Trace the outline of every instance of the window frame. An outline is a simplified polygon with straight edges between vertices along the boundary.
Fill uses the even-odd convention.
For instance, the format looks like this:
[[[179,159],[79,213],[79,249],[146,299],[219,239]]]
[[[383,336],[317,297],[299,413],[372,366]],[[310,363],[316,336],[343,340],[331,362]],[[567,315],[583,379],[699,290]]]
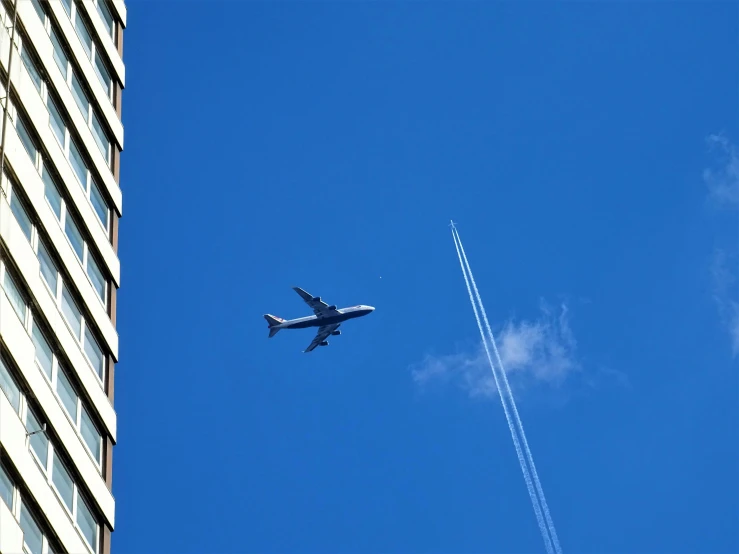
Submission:
[[[48,183],[44,180],[44,194],[45,200],[57,220],[64,235],[77,260],[80,264],[86,277],[96,296],[103,306],[107,315],[109,306],[108,296],[108,292],[111,282],[99,262],[99,255],[90,251],[90,240],[85,238],[85,234],[80,229],[80,225],[76,222],[77,218],[68,211],[68,203],[65,197],[61,192],[56,180],[51,173],[44,168],[48,177]],[[82,239],[82,244],[83,250],[81,260],[79,257],[75,247],[68,235],[67,226],[70,221],[80,234]],[[104,293],[102,297],[98,294],[97,288],[89,272],[91,258],[92,262],[102,274],[104,283]],[[47,186],[53,187],[57,196],[60,200],[60,214],[57,216],[56,210],[50,201],[46,190]],[[59,272],[59,264],[55,264]]]
[[[104,48],[100,46],[95,32],[90,30],[90,24],[86,19],[90,17],[89,12],[84,16],[80,16],[80,12],[78,0],[71,0],[71,13],[66,11],[66,6],[64,6],[64,11],[67,15],[71,23],[75,33],[93,68],[94,72],[98,78],[98,82],[109,101],[113,104],[114,100],[113,94],[115,89],[113,76],[109,67],[110,65],[104,52]],[[91,41],[89,52],[77,25],[82,25],[86,32],[91,37]],[[98,63],[101,63],[103,68],[107,74],[108,78],[107,91],[106,85],[101,78],[98,68]]]
[[[60,265],[56,262],[45,241],[44,248],[49,257],[56,272],[56,283],[57,291],[52,292],[42,268],[40,253],[38,231],[34,222],[30,219],[32,227],[31,232],[32,240],[30,245],[39,263],[39,274],[48,291],[52,296],[64,322],[74,336],[84,357],[96,376],[102,388],[105,389],[105,381],[107,374],[107,364],[108,354],[98,337],[98,331],[89,324],[90,319],[81,307],[85,305],[84,301],[80,302],[77,298],[78,294],[68,286],[75,281],[66,278],[59,269]],[[19,319],[26,330],[30,331],[32,308],[25,286],[18,284],[18,278],[14,277],[15,270],[8,270],[8,256],[0,256],[0,285]],[[108,316],[108,288],[109,284],[103,272],[104,284],[104,299],[100,298],[97,288],[88,272],[88,246],[83,236],[83,251],[84,263],[82,267],[84,273],[94,291],[95,295],[102,304]],[[73,322],[69,321],[65,308],[64,299],[65,290],[71,303],[66,302],[79,316],[79,334],[74,331]],[[24,315],[18,314],[15,303],[5,285],[6,274],[22,303]],[[91,347],[94,353],[100,353],[100,365],[96,365],[88,352],[88,340],[90,336],[94,344]],[[94,258],[90,258],[100,272],[101,270]],[[68,236],[67,240],[74,251]],[[58,187],[52,182],[58,193]]]
[[[103,296],[99,296],[97,288],[88,273],[88,260],[90,244],[92,242],[82,226],[78,222],[80,218],[70,215],[72,223],[77,229],[82,241],[82,258],[80,259],[77,251],[67,233],[66,220],[68,212],[62,209],[61,216],[57,220],[62,228],[68,243],[76,255],[89,282],[95,292],[95,296],[99,299],[107,313],[108,309],[108,293],[109,279],[103,274],[106,284]],[[105,232],[107,237],[111,236],[110,230],[111,222],[111,209],[102,193],[86,163],[83,158],[86,171],[86,176],[88,185],[85,191],[86,198],[95,216],[94,218],[101,226]],[[62,192],[57,179],[54,175],[57,172],[51,172],[48,168],[52,166],[46,159],[42,158],[40,150],[36,146],[36,162],[34,166],[42,181],[46,190],[47,183],[45,178],[52,183],[56,189],[57,195],[61,198],[63,207],[69,204]],[[96,187],[107,209],[106,214],[106,223],[102,222],[91,198],[93,187]],[[11,177],[9,172],[5,172],[2,176],[2,180],[8,189],[12,189],[17,181]],[[33,137],[27,132],[26,126],[16,114],[16,120],[22,124],[28,135],[34,141]],[[56,216],[56,212],[47,197],[47,202]],[[33,235],[34,231],[32,230],[31,246],[35,248]],[[102,270],[96,258],[95,263],[100,271]],[[70,158],[72,140],[69,144]],[[31,218],[32,227],[36,226]],[[52,134],[56,135],[52,128]],[[25,211],[29,213],[27,207]]]
[[[30,331],[37,329],[50,347],[52,358],[51,376],[47,375],[45,370],[41,365],[35,351],[34,354],[34,361],[45,377],[64,413],[74,429],[83,445],[94,462],[98,471],[102,476],[102,448],[99,456],[95,455],[84,436],[82,429],[82,410],[86,411],[95,429],[101,446],[104,441],[103,434],[91,413],[87,401],[83,399],[82,387],[78,385],[73,375],[70,364],[61,361],[58,353],[59,349],[48,339],[49,334],[43,324],[39,325],[37,317],[33,314]],[[76,399],[76,417],[70,414],[59,392],[59,372],[64,373],[67,380],[70,384]]]
[[[113,11],[105,0],[95,0],[93,2],[97,9],[98,14],[103,22],[103,26],[108,32],[109,36],[115,45],[117,21]],[[110,24],[109,26],[103,11],[107,12],[110,18]]]
[[[89,323],[90,318],[86,316],[83,310],[79,307],[80,303],[76,300],[75,295],[69,287],[69,282],[56,266],[57,276],[57,291],[52,291],[50,286],[40,268],[39,270],[42,280],[47,290],[52,297],[56,306],[60,313],[65,324],[74,337],[76,342],[80,348],[88,364],[97,378],[102,388],[104,388],[105,379],[107,375],[107,360],[109,355],[101,345],[95,329]],[[102,376],[98,371],[86,350],[86,333],[89,329],[97,347],[101,350],[102,366]],[[80,327],[78,335],[73,327],[73,322],[69,321],[64,309],[63,300],[65,291],[68,291],[68,295],[71,302],[71,308],[80,314]]]
[[[85,85],[86,81],[74,65],[61,37],[63,33],[54,26],[51,26],[50,36],[55,64],[59,70],[65,83],[72,94],[76,105],[83,117],[86,126],[92,134],[97,147],[105,161],[106,167],[112,171],[113,157],[113,142],[111,138],[111,134],[103,122],[105,118],[101,116],[93,101]],[[106,153],[103,153],[95,137],[97,133],[93,127],[93,116],[97,119],[101,127],[107,143]],[[88,108],[83,109],[79,104],[75,87],[75,82]],[[63,62],[65,70],[59,66]],[[63,55],[63,60],[59,59]]]
[[[55,128],[55,120],[62,124],[64,139],[59,145],[77,181],[83,190],[86,198],[95,215],[97,220],[108,236],[110,232],[112,209],[100,186],[99,182],[91,168],[95,164],[88,161],[89,154],[83,141],[70,130],[70,125],[64,111],[59,107],[65,104],[55,99],[56,95],[47,93],[45,103],[49,119],[49,126],[58,144],[59,137]],[[107,166],[111,171],[110,162],[112,147],[110,140],[108,140],[108,156],[104,155],[100,149],[100,145],[96,138],[97,134],[93,127],[93,117],[99,121],[92,105],[88,100],[88,113],[86,117],[86,124],[91,134],[93,142],[100,153],[105,157]],[[93,199],[93,187],[97,190],[97,194],[101,199],[105,208],[105,222],[100,216],[96,207],[96,203]],[[73,148],[77,154],[84,178],[79,175],[77,169],[77,163],[73,158]],[[37,171],[49,162],[42,158],[41,163],[36,163]],[[53,116],[52,109],[59,116],[58,120]],[[79,105],[75,99],[75,105],[81,109]],[[107,139],[107,132],[103,129],[104,133]],[[37,152],[41,151],[37,147]]]
[[[78,385],[70,365],[60,360],[59,349],[53,340],[49,340],[48,323],[39,323],[37,312],[31,304],[23,287],[19,286],[16,279],[8,269],[7,259],[3,256],[0,260],[0,290],[11,300],[6,289],[5,280],[6,274],[17,290],[24,304],[24,318],[21,323],[34,347],[34,362],[49,384],[62,409],[101,475],[103,466],[103,451],[104,437],[99,425],[92,415],[93,409],[83,399],[84,388]],[[80,327],[81,339],[78,341],[82,354],[103,388],[107,370],[107,355],[95,335],[94,330],[87,326],[84,314],[80,312]],[[58,379],[59,371],[63,371],[76,397],[76,413],[74,417],[69,412],[58,390]],[[38,332],[48,347],[51,354],[51,367],[49,376],[38,356],[34,332]],[[102,360],[102,377],[97,371],[85,348],[89,332],[101,352]],[[86,411],[97,437],[98,454],[94,453],[83,433],[82,422],[82,410]],[[15,388],[13,392],[18,398],[20,415],[21,404],[20,400],[24,395],[17,381],[5,363],[0,357],[0,362]],[[69,328],[66,315],[62,313],[62,319]],[[44,282],[49,292],[50,288],[42,276]],[[23,417],[26,422],[27,413]]]
[[[46,462],[42,462],[34,449],[29,447],[31,455],[41,470],[47,483],[50,487],[70,519],[73,526],[82,537],[84,542],[94,554],[100,554],[100,543],[101,521],[95,509],[90,508],[90,503],[86,498],[90,494],[86,491],[83,492],[78,480],[69,471],[69,463],[65,460],[67,454],[59,455],[56,442],[48,432],[50,427],[47,421],[47,432],[41,433],[45,436],[47,449]],[[73,493],[73,505],[71,511],[54,481],[54,463],[56,457],[71,478]],[[95,544],[90,544],[84,532],[78,522],[80,499],[91,515],[95,525]],[[32,432],[28,427],[28,413],[42,426],[45,420],[37,415],[38,411],[30,406],[27,406],[26,415],[24,422],[27,432]]]
[[[96,164],[87,162],[90,155],[83,141],[78,139],[75,131],[73,135],[64,103],[55,92],[51,92],[44,71],[40,71],[36,61],[37,57],[33,49],[26,46],[28,42],[24,33],[18,33],[20,55],[30,79],[37,84],[26,62],[26,57],[33,63],[40,85],[36,88],[48,112],[49,125],[57,141],[59,140],[54,122],[60,123],[63,129],[64,140],[59,144],[65,157],[72,167],[74,175],[79,179],[71,158],[71,146],[74,141],[84,167],[85,177],[84,182],[80,181],[86,197],[107,237],[110,237],[112,214],[112,208],[92,169]],[[65,59],[66,74],[62,75],[84,119],[86,127],[97,150],[103,158],[107,169],[113,172],[114,144],[104,119],[91,100],[58,35],[52,25],[50,37],[55,63],[60,71],[56,43]],[[16,105],[11,101],[14,126],[25,148],[26,144],[21,135],[20,124],[35,149],[35,156],[27,151],[37,171],[46,161],[38,140],[29,130],[29,123],[23,115],[19,117]],[[88,108],[84,111],[79,105],[73,85],[75,81]],[[93,187],[97,190],[97,194],[105,209],[105,217],[101,218],[97,208],[98,203],[93,197]],[[58,116],[58,120],[53,116],[51,105]]]
[[[30,552],[29,546],[25,539],[26,534],[23,524],[23,515],[26,515],[32,524],[37,528],[41,535],[41,554],[52,554],[60,551],[57,547],[56,541],[53,546],[51,536],[47,529],[46,522],[41,522],[38,516],[39,511],[37,507],[28,502],[26,493],[21,491],[19,484],[20,480],[14,471],[11,471],[9,464],[0,459],[0,480],[3,475],[9,483],[11,496],[9,506],[4,500],[2,501],[8,508],[13,518],[16,522],[23,533],[22,550],[25,554]]]
[[[109,304],[108,291],[111,283],[99,260],[100,256],[96,253],[92,253],[90,248],[91,240],[87,238],[83,226],[78,225],[79,218],[70,214],[67,210],[68,202],[62,194],[56,180],[47,168],[47,164],[42,164],[41,171],[41,179],[44,186],[44,193],[46,202],[57,220],[68,244],[73,252],[96,296],[109,316]],[[25,200],[20,199],[20,206],[31,224],[31,238],[27,237],[34,251],[38,254],[37,244],[38,240],[38,227],[26,206]],[[15,179],[10,177],[10,173],[4,173],[3,182],[9,193],[9,203],[13,201],[14,191],[17,187]],[[50,201],[46,190],[49,185],[47,180],[51,183],[60,201],[60,209],[58,215],[55,207]],[[102,275],[104,284],[102,296],[98,291],[98,287],[91,274],[93,269]],[[77,248],[71,238],[69,229],[73,229],[80,238],[82,253],[78,252]],[[22,229],[21,222],[16,218]],[[99,222],[99,217],[96,212],[96,217]],[[15,212],[11,210],[15,217]]]

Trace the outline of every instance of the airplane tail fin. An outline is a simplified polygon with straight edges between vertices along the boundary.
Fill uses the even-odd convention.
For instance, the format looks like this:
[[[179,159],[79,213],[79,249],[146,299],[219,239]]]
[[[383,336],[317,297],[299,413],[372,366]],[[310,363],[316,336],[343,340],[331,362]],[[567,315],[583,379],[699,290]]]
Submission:
[[[265,314],[264,317],[269,325],[269,338],[273,337],[281,329],[277,326],[284,322],[284,320],[270,314]]]

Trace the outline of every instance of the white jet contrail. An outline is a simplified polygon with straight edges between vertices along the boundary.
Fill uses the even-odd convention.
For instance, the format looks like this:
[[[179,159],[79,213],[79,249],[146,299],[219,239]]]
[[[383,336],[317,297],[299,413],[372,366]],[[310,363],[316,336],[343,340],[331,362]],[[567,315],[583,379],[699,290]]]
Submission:
[[[472,306],[487,356],[504,411],[519,462],[526,484],[545,545],[548,554],[554,554],[552,545],[537,497],[516,432],[516,430],[504,398],[498,379],[478,312],[468,278],[463,261],[462,253],[460,252],[461,242],[453,230],[453,235],[458,256]]]
[[[492,332],[481,297],[478,290],[465,252],[457,231],[454,228],[453,232],[456,233],[455,242],[459,242],[458,253],[461,248],[461,256],[464,260],[464,263],[477,299],[496,357],[501,372],[507,395],[513,410],[517,428],[520,433],[526,454],[527,460],[530,466],[536,488],[541,501],[542,506],[548,529],[557,554],[561,554],[561,549],[554,525],[551,516],[528,443],[526,438],[521,419],[518,413],[514,398]],[[504,393],[499,389],[500,395]]]

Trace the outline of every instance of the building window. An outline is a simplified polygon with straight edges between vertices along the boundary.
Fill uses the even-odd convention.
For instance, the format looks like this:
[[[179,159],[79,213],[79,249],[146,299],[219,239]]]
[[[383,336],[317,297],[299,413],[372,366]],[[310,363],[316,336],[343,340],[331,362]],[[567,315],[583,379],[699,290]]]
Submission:
[[[105,63],[98,52],[95,57],[94,64],[95,71],[109,98],[111,94],[112,90],[112,80],[108,71]]]
[[[24,43],[22,47],[20,55],[23,62],[38,92],[41,93],[41,89],[42,81],[41,75],[35,62],[29,53]]]
[[[96,0],[95,5],[96,3],[97,10],[100,15],[106,29],[112,39],[114,35],[115,21],[105,0]]]
[[[110,211],[107,203],[104,198],[96,181],[94,179],[91,181],[90,194],[90,200],[95,211],[99,219],[106,231],[109,230],[109,223]]]
[[[70,158],[74,170],[84,191],[86,192],[95,212],[107,232],[109,223],[108,221],[109,210],[95,180],[90,173],[77,145],[73,139],[70,144]]]
[[[48,467],[49,444],[49,440],[45,432],[35,432],[43,429],[33,409],[28,406],[26,413],[26,426],[27,432],[32,433],[30,442],[31,448],[44,470]]]
[[[62,217],[62,199],[58,189],[47,169],[44,167],[42,176],[42,180],[44,183],[44,191],[46,199],[49,203],[54,213],[60,221]]]
[[[33,227],[31,220],[22,204],[16,191],[16,187],[14,185],[11,189],[10,198],[10,208],[28,241],[31,243]]]
[[[84,350],[88,357],[88,358],[100,379],[103,380],[104,370],[104,365],[105,359],[101,349],[89,328],[90,327],[85,327],[85,333]]]
[[[57,385],[57,392],[65,408],[75,423],[77,422],[78,408],[79,399],[72,385],[63,369],[59,368],[56,375]]]
[[[58,456],[54,456],[52,467],[52,481],[56,489],[70,513],[73,513],[74,491],[74,483],[71,476]]]
[[[37,520],[32,513],[27,502],[23,499],[20,491],[16,492],[16,487],[6,468],[0,462],[0,502],[5,503],[12,515],[17,519],[23,534],[24,547],[22,551],[26,554],[53,554],[62,550],[51,545],[48,534],[44,533]],[[14,510],[14,496],[18,505],[18,511]]]
[[[99,80],[104,89],[109,100],[112,102],[112,80],[106,66],[102,53],[102,49],[97,43],[90,32],[87,23],[83,20],[78,2],[74,2],[68,12],[70,18],[85,52],[92,63]],[[103,22],[108,26],[103,12],[107,7],[101,9],[98,5],[98,10],[103,18]],[[67,7],[65,4],[65,12]]]
[[[75,223],[69,218],[65,223],[65,232],[71,244],[74,251],[81,262],[84,260],[84,255],[85,245],[80,232]]]
[[[107,167],[110,168],[112,163],[111,148],[111,142],[103,126],[95,108],[93,108],[78,73],[72,66],[59,39],[58,33],[52,27],[51,36],[54,49],[54,56],[56,63],[72,93],[76,103],[85,120],[85,124],[92,132],[93,137],[105,160]],[[110,81],[110,76],[101,60],[96,59],[94,63],[95,71],[101,81]],[[83,36],[89,37],[89,33]]]
[[[31,338],[35,348],[35,356],[38,364],[50,380],[52,379],[53,365],[53,353],[49,344],[43,332],[35,321],[34,322]]]
[[[71,139],[64,121],[55,101],[49,96],[47,100],[47,107],[50,118],[50,125],[64,153],[68,157],[70,164],[88,199],[95,212],[106,231],[109,231],[109,219],[110,209],[102,194],[98,185],[82,155],[81,150],[76,140]],[[96,142],[104,155],[108,156],[109,143],[103,142],[96,130],[93,134]],[[47,169],[42,167],[42,178],[45,184],[51,179]],[[97,123],[97,119],[93,112],[93,121]],[[57,190],[56,196],[60,198]],[[101,127],[100,132],[104,133]]]
[[[16,284],[10,277],[6,263],[1,263],[0,267],[1,283],[17,313],[22,314],[22,319],[34,346],[36,362],[48,379],[57,396],[68,413],[73,425],[92,455],[97,465],[101,467],[101,450],[102,436],[92,419],[77,390],[55,354],[46,335],[39,324],[35,314],[26,317],[27,307]],[[64,288],[62,294],[62,311],[66,320],[74,330],[86,356],[102,383],[105,357],[96,339],[84,320],[68,290]],[[10,402],[16,412],[20,414],[20,401],[21,395],[18,385],[0,358],[0,388]],[[31,444],[39,460],[45,467],[48,451],[48,440],[43,433],[32,435]],[[26,413],[26,426],[30,432],[41,428],[38,418],[30,408]],[[43,243],[39,242],[40,248],[44,248]],[[83,336],[81,329],[85,322]]]
[[[0,389],[5,395],[16,413],[20,413],[20,400],[21,396],[19,387],[2,359],[0,359]]]
[[[97,537],[98,527],[97,523],[92,513],[85,500],[78,496],[77,503],[77,523],[83,535],[91,548],[96,552],[98,551],[97,545],[98,543]]]
[[[38,255],[42,277],[49,287],[55,299],[57,295],[58,271],[43,241],[39,241],[38,250]]]
[[[49,97],[47,104],[50,115],[50,124],[64,152],[68,157],[71,166],[80,184],[105,230],[109,230],[109,208],[92,173],[89,169],[77,140],[71,138],[63,119],[53,100]],[[93,111],[92,116],[93,136],[102,154],[108,159],[110,145],[105,137],[105,133]],[[84,95],[82,100],[78,100],[77,103],[86,102]],[[85,95],[80,89],[79,94]],[[88,119],[90,114],[85,112]],[[78,99],[76,92],[74,97]],[[96,125],[101,128],[95,128]]]
[[[31,0],[35,10],[37,13],[42,22],[45,22],[45,13],[41,4],[40,0]]]
[[[72,71],[71,88],[74,98],[86,122],[89,120],[89,113],[90,103],[78,77],[76,72]]]
[[[102,445],[102,437],[94,423],[86,408],[82,405],[81,416],[81,422],[80,429],[84,440],[95,459],[99,463],[101,463]]]
[[[50,116],[50,125],[62,149],[66,155],[67,149],[67,135],[65,123],[51,95],[47,99],[47,106]]]
[[[34,317],[32,331],[32,338],[36,351],[36,361],[45,373],[63,406],[67,412],[73,425],[78,431],[98,466],[101,467],[101,453],[102,435],[99,431],[65,368],[54,353],[45,335]]]
[[[45,195],[82,266],[85,270],[96,293],[105,307],[107,305],[106,284],[98,265],[89,252],[85,241],[79,228],[72,219],[71,215],[62,210],[63,202],[57,187],[45,164],[41,165],[41,176],[45,189]],[[75,141],[69,141],[69,158],[73,169],[87,195],[93,209],[106,231],[110,228],[110,211],[97,183],[89,172],[86,164]],[[27,239],[33,244],[33,227],[31,219],[21,202],[14,186],[10,186],[10,207]],[[68,135],[61,121],[61,117],[55,103],[50,97],[47,105],[50,115],[50,123],[56,137],[64,144]],[[32,159],[36,159],[36,150],[25,125],[20,118],[15,117],[20,137]]]
[[[99,527],[98,522],[92,510],[82,494],[78,485],[70,474],[55,444],[47,438],[46,433],[37,433],[31,437],[31,446],[47,478],[59,495],[63,504],[67,507],[72,520],[94,552],[98,553],[98,537]],[[30,433],[41,427],[38,424],[39,420],[29,405],[26,427]],[[34,445],[34,438],[40,436],[44,437],[45,442]],[[38,535],[42,536],[39,529]],[[31,534],[36,537],[36,532]],[[30,547],[32,543],[27,543]]]
[[[36,168],[37,162],[38,151],[36,147],[35,142],[31,136],[26,125],[17,114],[16,116],[16,127],[19,137],[33,164]]]
[[[87,262],[88,268],[87,272],[93,286],[93,287],[104,305],[105,303],[107,284],[103,275],[98,265],[93,258],[93,257],[88,254],[88,258]]]
[[[88,276],[93,287],[104,306],[107,306],[107,280],[103,275],[101,269],[79,231],[71,216],[66,209],[66,205],[61,196],[58,188],[49,174],[44,172],[45,195],[60,223],[72,246]],[[96,200],[94,204],[96,211],[100,217],[109,217],[106,206],[104,216],[98,212],[104,209],[99,205],[102,200]],[[92,183],[93,199],[96,199],[99,192],[94,181]]]
[[[72,292],[64,281],[51,255],[46,239],[39,236],[34,249],[39,260],[39,269],[43,280],[48,286],[54,300],[101,383],[104,383],[106,356],[90,325],[89,319],[83,315],[78,303],[74,300]],[[92,287],[105,307],[107,302],[107,282],[92,252],[90,252],[78,228],[66,210],[66,207],[53,180],[49,176],[44,181],[46,198],[56,215],[61,216],[60,224],[89,279]],[[6,263],[0,263],[0,282],[11,304],[25,327],[28,316],[28,308],[21,290],[11,276]],[[47,344],[40,332],[28,327],[33,340],[39,344]],[[48,376],[49,370],[48,359],[39,358],[39,363]]]
[[[67,287],[63,285],[62,288],[62,312],[74,335],[80,342],[82,337],[81,334],[82,318],[80,310],[77,307]]]
[[[13,500],[14,486],[12,481],[2,465],[0,463],[0,501],[1,499],[12,512]]]
[[[101,153],[107,162],[110,157],[110,142],[105,131],[96,114],[93,111],[91,122],[94,139]]]
[[[3,264],[3,287],[9,300],[11,305],[23,324],[25,325],[27,307],[24,299],[15,281],[11,276],[8,270],[7,264]]]
[[[87,190],[87,167],[80,151],[74,140],[72,140],[70,144],[70,158],[71,164],[77,178],[82,186],[83,190]]]
[[[23,532],[23,537],[24,545],[30,554],[43,554],[44,541],[44,537],[38,524],[33,516],[29,512],[25,502],[22,502],[21,507],[20,522],[20,526]]]
[[[74,24],[76,30],[84,49],[87,54],[88,58],[92,58],[93,50],[93,40],[91,35],[86,25],[78,15],[75,19]]]
[[[52,27],[50,35],[53,47],[55,61],[63,76],[66,82],[69,72],[69,61],[65,51],[62,46],[55,29]]]
[[[74,251],[78,257],[80,262],[84,261],[85,244],[81,234],[76,224],[68,217],[65,223],[65,233],[70,242]]]

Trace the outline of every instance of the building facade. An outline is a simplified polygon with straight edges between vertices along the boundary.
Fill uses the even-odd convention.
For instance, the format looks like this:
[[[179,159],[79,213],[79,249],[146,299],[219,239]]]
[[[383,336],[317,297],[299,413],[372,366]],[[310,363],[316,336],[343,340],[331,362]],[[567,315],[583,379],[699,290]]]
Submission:
[[[127,11],[123,0],[0,0],[0,105],[3,109],[0,159],[0,554],[109,553],[114,522],[115,502],[112,492],[112,453],[116,438],[116,413],[114,407],[114,368],[118,358],[116,299],[121,276],[118,255],[118,222],[121,215],[120,156],[123,145],[121,98],[125,77],[122,50]]]

